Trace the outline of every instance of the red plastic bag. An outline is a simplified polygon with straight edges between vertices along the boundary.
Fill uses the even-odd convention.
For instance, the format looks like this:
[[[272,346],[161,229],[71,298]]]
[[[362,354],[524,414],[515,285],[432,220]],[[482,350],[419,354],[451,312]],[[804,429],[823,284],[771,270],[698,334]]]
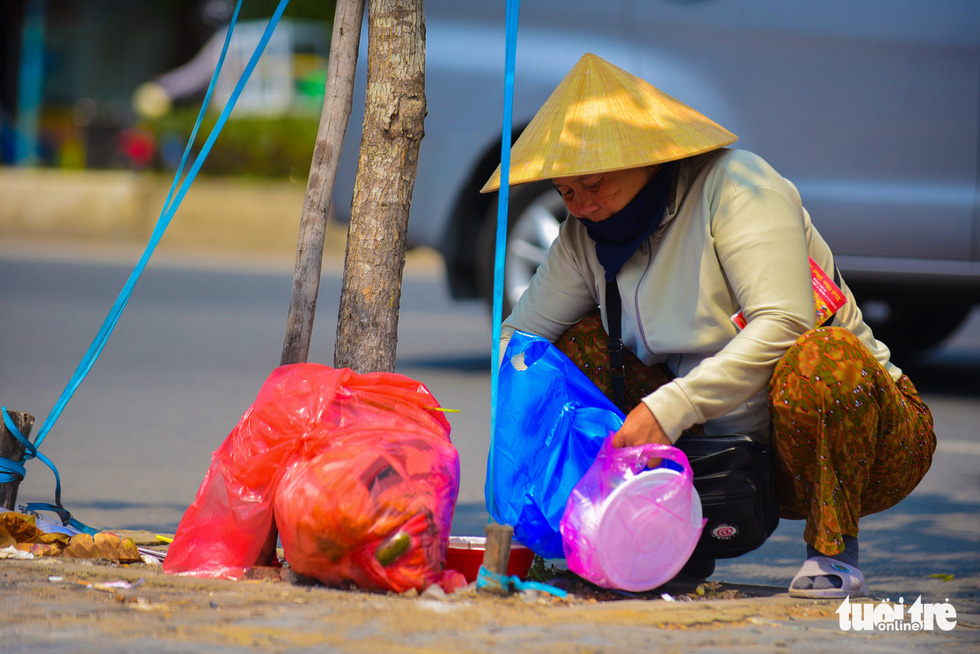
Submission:
[[[450,428],[435,399],[421,383],[394,373],[359,374],[316,364],[295,364],[276,369],[264,384],[252,406],[216,453],[195,500],[185,513],[163,566],[166,573],[238,579],[268,551],[274,513],[287,561],[297,572],[333,584],[351,581],[366,589],[401,591],[424,588],[441,579],[459,484],[459,457],[449,438]]]

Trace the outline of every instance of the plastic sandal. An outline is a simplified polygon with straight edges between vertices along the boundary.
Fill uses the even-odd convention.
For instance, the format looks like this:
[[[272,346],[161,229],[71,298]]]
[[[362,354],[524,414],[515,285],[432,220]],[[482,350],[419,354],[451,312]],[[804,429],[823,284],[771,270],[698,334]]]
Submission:
[[[818,556],[807,559],[793,579],[788,589],[790,597],[797,597],[823,599],[842,599],[849,596],[866,596],[870,594],[870,590],[860,570],[852,566],[849,566],[829,557]],[[817,577],[820,576],[831,576],[840,578],[842,583],[840,588],[814,588],[804,589],[795,587],[798,580],[805,577]]]

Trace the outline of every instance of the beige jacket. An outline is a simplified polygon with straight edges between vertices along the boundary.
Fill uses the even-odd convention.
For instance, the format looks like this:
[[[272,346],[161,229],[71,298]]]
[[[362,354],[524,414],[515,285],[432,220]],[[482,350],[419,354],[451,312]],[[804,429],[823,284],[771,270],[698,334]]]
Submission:
[[[623,302],[622,327],[624,345],[648,365],[665,362],[677,378],[643,399],[673,442],[689,427],[703,422],[707,433],[765,433],[768,429],[767,387],[777,361],[802,333],[814,327],[814,308],[807,254],[832,276],[835,264],[830,249],[812,225],[796,188],[756,155],[745,151],[726,149],[680,161],[675,190],[663,222],[616,276]],[[569,219],[510,317],[503,323],[501,353],[515,328],[553,341],[598,304],[607,329],[604,271],[595,254],[595,246],[580,221]],[[897,381],[902,371],[889,363],[889,352],[866,325],[849,289],[841,282],[848,302],[838,311],[832,324],[847,328],[859,338]],[[741,309],[749,324],[739,333],[729,318]]]

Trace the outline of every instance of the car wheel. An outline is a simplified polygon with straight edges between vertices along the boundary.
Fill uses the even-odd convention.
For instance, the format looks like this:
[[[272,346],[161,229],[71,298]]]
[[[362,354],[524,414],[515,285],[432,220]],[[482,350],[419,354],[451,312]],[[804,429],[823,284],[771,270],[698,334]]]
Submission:
[[[953,334],[963,322],[972,309],[972,304],[947,301],[931,301],[926,298],[906,298],[900,302],[889,299],[878,299],[873,296],[858,301],[865,321],[872,330],[876,339],[884,343],[891,351],[893,360],[900,366],[907,363],[918,354],[936,346]]]
[[[509,220],[507,238],[507,251],[504,265],[503,316],[509,315],[529,284],[539,265],[543,262],[552,243],[557,238],[560,225],[567,214],[564,205],[550,181],[516,186],[511,189],[509,201]],[[493,201],[489,207],[479,234],[477,254],[477,279],[481,295],[492,309],[494,266],[497,222],[497,202]]]

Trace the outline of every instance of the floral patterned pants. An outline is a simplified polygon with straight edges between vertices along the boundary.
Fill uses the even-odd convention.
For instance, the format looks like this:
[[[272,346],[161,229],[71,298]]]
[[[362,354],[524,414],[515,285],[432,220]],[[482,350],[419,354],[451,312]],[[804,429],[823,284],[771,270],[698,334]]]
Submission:
[[[804,540],[826,556],[839,553],[844,548],[842,536],[858,536],[858,518],[890,508],[909,495],[929,469],[936,443],[931,413],[906,375],[896,382],[854,335],[842,328],[826,327],[806,332],[779,360],[769,386],[769,403],[777,461],[777,492],[781,518],[806,520]],[[611,393],[607,339],[597,310],[564,333],[555,344],[609,397]],[[632,406],[672,377],[664,366],[647,367],[627,350],[625,361],[628,406]]]
[[[936,443],[932,416],[907,375],[895,382],[857,338],[842,328],[828,327],[807,332],[790,348],[777,365],[769,387],[769,404],[774,427],[777,462],[777,490],[782,518],[807,520],[803,539],[824,554],[833,555],[843,550],[842,535],[857,536],[859,518],[892,507],[911,493],[930,467]]]

